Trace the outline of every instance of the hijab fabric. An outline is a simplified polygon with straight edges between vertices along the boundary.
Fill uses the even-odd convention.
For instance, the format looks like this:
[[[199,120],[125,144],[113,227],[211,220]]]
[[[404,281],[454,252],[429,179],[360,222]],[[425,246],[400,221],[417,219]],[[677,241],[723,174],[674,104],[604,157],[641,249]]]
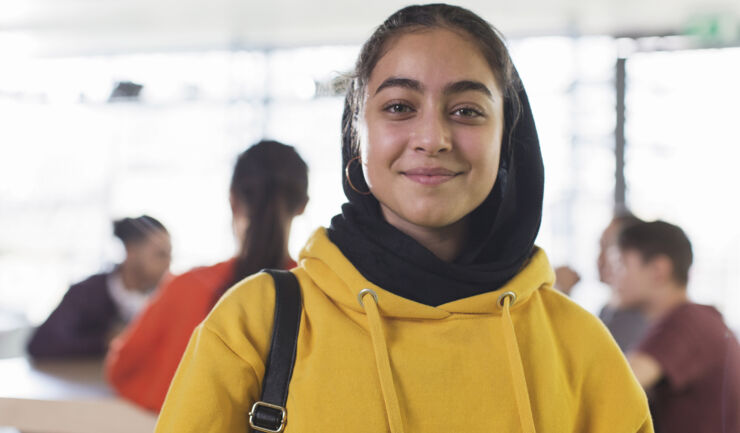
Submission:
[[[460,256],[454,262],[445,262],[412,238],[385,221],[382,215],[379,203],[373,195],[363,195],[352,189],[343,175],[343,188],[348,201],[343,205],[341,213],[333,218],[328,233],[330,239],[365,278],[382,288],[402,297],[428,305],[435,306],[471,296],[497,290],[517,274],[531,256],[541,221],[544,180],[544,171],[537,132],[526,92],[521,85],[518,91],[520,106],[519,113],[509,98],[504,100],[504,129],[498,175],[493,189],[481,205],[470,214],[468,241]],[[353,185],[361,191],[369,191],[359,164],[351,163],[349,175]],[[343,134],[342,152],[343,169],[355,155],[349,134]],[[347,124],[348,116],[353,116],[347,99],[343,116],[343,125]]]

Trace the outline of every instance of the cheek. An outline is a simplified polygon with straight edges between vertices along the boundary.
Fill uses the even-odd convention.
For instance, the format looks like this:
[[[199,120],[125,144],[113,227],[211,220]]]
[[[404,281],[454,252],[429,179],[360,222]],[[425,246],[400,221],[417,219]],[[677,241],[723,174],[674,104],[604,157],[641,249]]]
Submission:
[[[605,276],[609,277],[609,283],[613,284],[616,289],[621,292],[625,292],[629,290],[631,285],[629,279],[628,273],[622,265],[618,263],[611,263],[606,259],[604,272],[608,275]]]
[[[376,187],[383,184],[385,178],[391,175],[394,164],[401,156],[404,152],[408,133],[403,127],[396,125],[383,124],[361,129],[361,155],[363,163],[363,171],[367,184],[372,187]]]
[[[164,267],[167,263],[167,259],[163,256],[161,254],[157,253],[152,260],[152,263],[156,263],[156,267],[159,268]]]
[[[147,258],[144,264],[150,271],[152,271],[156,270],[161,262],[161,260],[156,253],[151,253]]]
[[[623,276],[624,288],[628,295],[637,297],[642,294],[643,289],[641,279],[637,271],[633,270],[627,270]]]
[[[501,145],[500,132],[497,128],[467,128],[456,133],[454,139],[457,144],[458,151],[471,167],[478,181],[487,188],[494,183],[497,175],[499,166]]]

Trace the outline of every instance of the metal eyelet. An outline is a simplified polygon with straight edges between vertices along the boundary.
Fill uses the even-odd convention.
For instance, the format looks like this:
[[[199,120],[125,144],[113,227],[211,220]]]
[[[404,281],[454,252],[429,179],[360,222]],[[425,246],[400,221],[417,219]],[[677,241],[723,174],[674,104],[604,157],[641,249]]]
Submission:
[[[364,295],[369,293],[374,299],[376,304],[378,304],[378,297],[376,293],[371,289],[366,288],[362,290],[361,290],[358,295],[358,300],[361,306],[364,308],[364,306],[363,299]]]
[[[510,301],[509,307],[513,306],[516,301],[517,297],[515,293],[510,291],[509,291],[502,293],[499,297],[497,303],[498,301],[499,306],[503,308],[504,306],[504,302],[507,297],[511,300]]]

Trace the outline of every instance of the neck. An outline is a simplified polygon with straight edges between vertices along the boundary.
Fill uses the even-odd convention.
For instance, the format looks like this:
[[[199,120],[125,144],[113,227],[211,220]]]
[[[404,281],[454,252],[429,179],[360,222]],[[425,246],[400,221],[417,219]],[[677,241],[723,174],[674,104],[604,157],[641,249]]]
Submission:
[[[290,234],[291,232],[293,218],[291,218],[285,222],[283,226],[285,235],[283,242],[283,250],[285,253],[280,266],[283,266],[293,260],[290,256],[289,247]],[[247,253],[247,245],[245,242],[244,235],[238,235],[236,228],[234,232],[237,237],[237,246],[235,256],[237,258]],[[244,228],[245,233],[246,232],[247,228]]]
[[[140,280],[137,276],[137,273],[133,270],[131,265],[128,262],[124,261],[119,267],[118,271],[121,277],[124,286],[127,290],[143,292],[148,289]]]
[[[620,299],[618,295],[615,290],[612,289],[612,292],[610,297],[607,303],[608,306],[612,308],[619,308],[621,303]]]
[[[645,305],[644,312],[649,321],[654,322],[659,320],[681,305],[689,302],[687,295],[686,288],[674,285],[670,285],[657,289],[656,296]]]
[[[396,216],[391,211],[389,215],[384,211],[384,217],[389,223],[407,235],[414,239],[440,259],[446,262],[451,262],[457,258],[461,253],[466,239],[467,227],[467,219],[465,218],[457,222],[447,226],[436,228],[425,227],[413,224]]]
[[[284,247],[285,255],[283,259],[283,265],[285,265],[291,260],[289,250],[289,242],[292,225],[293,218],[289,218],[285,225],[285,229],[284,234],[285,232]]]

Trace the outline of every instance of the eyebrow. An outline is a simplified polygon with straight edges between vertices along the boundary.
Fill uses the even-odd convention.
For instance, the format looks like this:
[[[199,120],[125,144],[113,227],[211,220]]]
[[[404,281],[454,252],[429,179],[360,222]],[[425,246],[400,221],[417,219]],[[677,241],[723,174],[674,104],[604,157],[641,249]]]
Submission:
[[[450,94],[466,92],[467,91],[474,91],[481,92],[493,100],[493,95],[489,88],[481,82],[470,80],[463,80],[456,82],[452,83],[445,86],[444,93],[448,95]]]
[[[409,89],[415,91],[419,92],[423,92],[424,87],[419,81],[411,79],[405,78],[396,77],[392,77],[387,79],[376,89],[375,93],[376,95],[381,91],[387,88],[394,87],[400,87]]]
[[[494,99],[493,94],[488,87],[479,81],[469,80],[463,80],[447,84],[443,91],[445,95],[460,93],[468,91],[472,91],[481,92],[491,99]],[[382,83],[378,87],[375,92],[376,96],[381,91],[387,88],[394,87],[400,87],[419,92],[423,92],[425,89],[421,82],[412,79],[399,77],[392,77],[387,79]]]

